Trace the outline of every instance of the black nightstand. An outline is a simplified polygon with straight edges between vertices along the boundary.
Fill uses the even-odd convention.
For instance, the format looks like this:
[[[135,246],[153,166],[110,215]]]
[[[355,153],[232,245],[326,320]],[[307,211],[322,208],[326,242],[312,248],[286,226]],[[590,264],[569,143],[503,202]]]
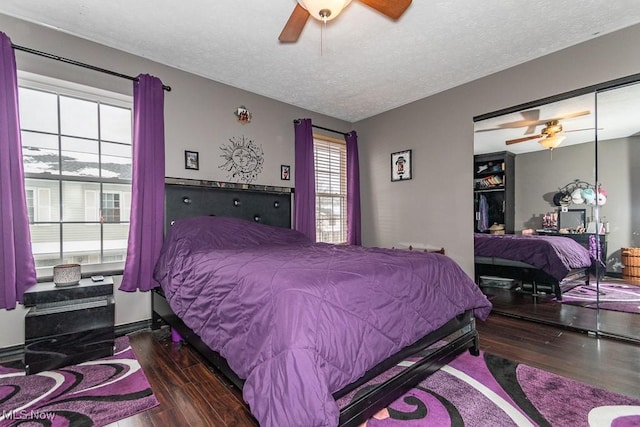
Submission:
[[[31,374],[45,370],[49,370],[98,358],[112,355],[114,347],[114,318],[113,277],[105,277],[103,281],[94,282],[90,279],[82,279],[78,285],[67,287],[56,287],[54,283],[38,283],[26,291],[23,300],[25,307],[31,307],[25,318],[25,344],[24,361],[26,373]]]

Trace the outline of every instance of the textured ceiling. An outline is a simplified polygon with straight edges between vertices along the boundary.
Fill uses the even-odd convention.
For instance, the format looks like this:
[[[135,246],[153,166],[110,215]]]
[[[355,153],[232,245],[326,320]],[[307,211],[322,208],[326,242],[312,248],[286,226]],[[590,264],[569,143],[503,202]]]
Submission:
[[[402,17],[395,22],[354,0],[343,13],[322,30],[320,22],[310,19],[297,43],[285,45],[276,40],[295,5],[295,0],[192,0],[179,2],[166,0],[1,0],[0,13],[41,24],[227,84],[307,109],[351,122],[357,121],[578,43],[640,22],[640,0],[511,0],[415,0]]]

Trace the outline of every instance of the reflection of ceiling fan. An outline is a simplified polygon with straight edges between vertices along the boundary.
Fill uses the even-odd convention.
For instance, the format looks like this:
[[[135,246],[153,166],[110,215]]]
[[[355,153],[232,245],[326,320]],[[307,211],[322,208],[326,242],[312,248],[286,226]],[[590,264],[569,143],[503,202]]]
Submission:
[[[279,37],[280,42],[292,43],[297,41],[304,27],[309,16],[313,17],[324,22],[334,19],[352,0],[298,0],[297,4]],[[358,0],[362,3],[393,19],[398,19],[411,4],[412,0]]]
[[[545,123],[545,127],[542,129],[540,134],[528,136],[526,137],[508,140],[506,141],[506,145],[510,145],[534,139],[544,138],[540,142],[544,141],[544,140],[549,138],[553,138],[563,131],[563,127],[558,120],[551,120]]]
[[[540,111],[536,109],[520,112],[524,119],[501,124],[496,128],[479,130],[476,132],[481,132],[522,127],[526,127],[525,135],[531,134],[535,132],[537,126],[544,124],[545,126],[539,134],[526,136],[521,138],[507,140],[505,145],[510,145],[534,139],[541,139],[538,141],[543,147],[552,149],[558,146],[566,137],[565,133],[585,130],[594,128],[568,130],[563,132],[563,127],[559,120],[565,120],[581,116],[590,114],[589,110],[582,111],[544,120],[539,119]]]

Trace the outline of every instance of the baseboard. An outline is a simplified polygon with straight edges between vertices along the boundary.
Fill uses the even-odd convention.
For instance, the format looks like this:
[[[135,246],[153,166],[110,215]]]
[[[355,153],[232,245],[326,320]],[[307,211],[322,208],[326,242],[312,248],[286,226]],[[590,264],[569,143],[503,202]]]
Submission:
[[[22,360],[24,353],[24,345],[17,345],[15,346],[7,347],[0,349],[0,361],[1,363],[17,360]]]
[[[150,318],[146,320],[124,324],[115,326],[114,331],[116,337],[127,335],[131,333],[146,329],[150,329],[152,322]]]

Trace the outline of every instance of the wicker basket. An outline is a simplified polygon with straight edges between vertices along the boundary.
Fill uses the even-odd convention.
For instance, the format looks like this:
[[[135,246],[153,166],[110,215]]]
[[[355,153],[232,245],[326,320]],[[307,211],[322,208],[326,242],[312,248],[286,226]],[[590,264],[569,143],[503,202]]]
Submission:
[[[624,278],[635,284],[640,281],[640,248],[621,248],[621,261],[624,266],[622,272]]]

